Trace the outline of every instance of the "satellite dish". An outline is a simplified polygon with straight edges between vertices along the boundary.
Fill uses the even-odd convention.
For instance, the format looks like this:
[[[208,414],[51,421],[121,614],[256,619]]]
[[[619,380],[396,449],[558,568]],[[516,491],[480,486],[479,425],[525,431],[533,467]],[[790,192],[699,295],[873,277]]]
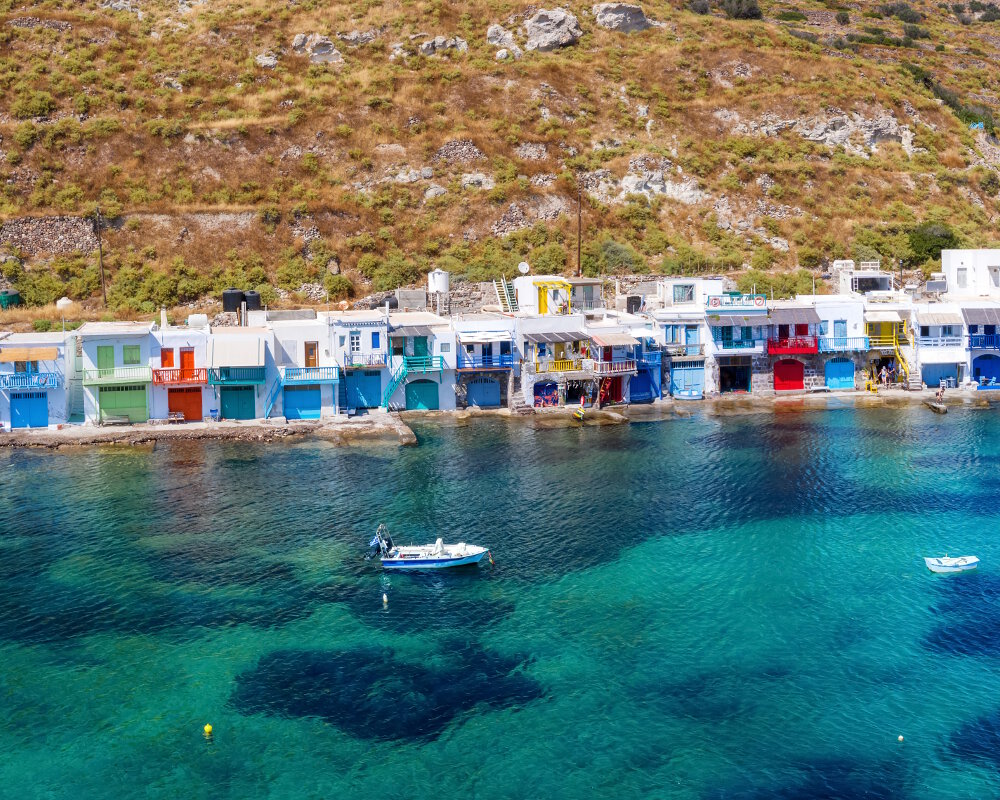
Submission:
[[[61,311],[67,309],[72,305],[72,301],[67,297],[63,297],[56,301],[56,308]]]
[[[527,274],[530,270],[530,266],[527,262],[523,261],[518,264],[518,271],[522,274]]]

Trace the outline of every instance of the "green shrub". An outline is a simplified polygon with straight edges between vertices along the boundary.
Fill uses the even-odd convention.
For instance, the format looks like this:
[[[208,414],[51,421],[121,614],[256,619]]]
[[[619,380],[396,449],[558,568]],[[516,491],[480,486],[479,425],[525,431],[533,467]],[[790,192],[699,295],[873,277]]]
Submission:
[[[939,261],[942,249],[952,249],[958,246],[959,242],[957,234],[948,226],[942,223],[928,222],[917,226],[909,231],[909,243],[912,250],[912,259],[909,264],[919,264],[930,260]]]
[[[37,306],[46,305],[54,302],[64,294],[64,288],[62,282],[58,280],[56,276],[47,271],[32,270],[22,272],[20,276],[15,282],[15,286],[25,304],[31,306]]]
[[[32,322],[33,330],[37,332],[49,332],[52,328],[52,321],[45,319],[37,319]]]
[[[776,16],[776,18],[783,21],[805,21],[808,19],[806,15],[797,10],[786,10],[779,12]]]
[[[35,117],[44,117],[52,113],[57,107],[56,100],[46,91],[32,91],[20,94],[14,101],[11,107],[11,112],[17,119],[27,119]]]
[[[836,13],[835,17],[838,24],[842,25],[846,25],[850,23],[850,15],[848,11],[842,10]]]
[[[617,242],[609,236],[605,236],[601,239],[588,241],[584,246],[581,256],[581,266],[585,275],[593,277],[605,274],[647,273],[649,268],[644,258],[630,244]]]
[[[566,251],[562,246],[554,243],[534,248],[528,256],[528,261],[535,273],[540,274],[561,274],[566,266]]]
[[[324,280],[324,286],[331,300],[339,300],[354,296],[354,287],[350,280],[343,275],[339,275],[328,274]]]
[[[728,18],[735,19],[762,19],[762,13],[757,0],[721,0],[720,6]]]

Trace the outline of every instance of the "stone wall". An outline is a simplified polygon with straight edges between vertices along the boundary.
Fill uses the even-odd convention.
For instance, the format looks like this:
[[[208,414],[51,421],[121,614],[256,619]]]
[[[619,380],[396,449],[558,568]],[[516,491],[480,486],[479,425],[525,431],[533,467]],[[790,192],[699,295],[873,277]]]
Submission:
[[[89,253],[97,249],[98,243],[92,222],[89,218],[62,216],[60,217],[29,217],[12,219],[0,224],[0,245],[7,245],[31,255],[44,254],[69,254],[77,252]]]

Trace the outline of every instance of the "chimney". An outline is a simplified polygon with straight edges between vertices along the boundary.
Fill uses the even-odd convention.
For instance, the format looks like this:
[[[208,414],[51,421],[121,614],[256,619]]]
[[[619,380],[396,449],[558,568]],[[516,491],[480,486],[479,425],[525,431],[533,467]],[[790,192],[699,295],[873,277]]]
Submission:
[[[167,321],[167,313],[165,307],[161,307],[160,312],[160,329],[166,329],[168,324]]]

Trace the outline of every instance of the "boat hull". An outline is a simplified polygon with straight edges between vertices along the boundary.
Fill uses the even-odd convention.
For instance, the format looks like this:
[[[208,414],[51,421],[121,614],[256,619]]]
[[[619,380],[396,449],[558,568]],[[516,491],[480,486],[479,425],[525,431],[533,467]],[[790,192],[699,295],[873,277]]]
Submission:
[[[925,558],[925,563],[929,570],[936,573],[954,573],[975,570],[979,564],[979,558],[967,558],[957,559]]]
[[[381,561],[383,568],[395,570],[427,570],[449,568],[474,565],[483,559],[487,551],[468,555],[463,557],[451,558],[430,557],[424,558],[383,558]]]

